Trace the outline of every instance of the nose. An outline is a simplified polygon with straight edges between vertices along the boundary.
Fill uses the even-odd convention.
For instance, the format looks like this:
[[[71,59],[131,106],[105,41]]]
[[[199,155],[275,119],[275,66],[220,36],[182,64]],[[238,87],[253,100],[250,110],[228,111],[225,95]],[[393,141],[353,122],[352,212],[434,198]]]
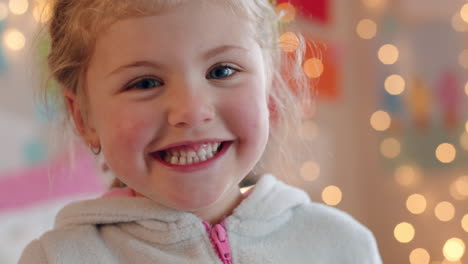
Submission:
[[[215,116],[215,109],[208,96],[200,91],[191,91],[187,89],[183,89],[183,90],[172,95],[171,102],[168,114],[168,122],[171,126],[178,127],[195,127],[209,122],[213,120]]]

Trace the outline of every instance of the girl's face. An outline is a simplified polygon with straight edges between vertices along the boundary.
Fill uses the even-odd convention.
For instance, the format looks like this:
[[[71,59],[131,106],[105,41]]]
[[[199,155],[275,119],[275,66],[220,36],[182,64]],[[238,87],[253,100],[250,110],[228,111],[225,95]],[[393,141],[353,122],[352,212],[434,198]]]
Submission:
[[[260,158],[265,148],[269,130],[265,72],[261,49],[253,37],[251,25],[226,10],[221,4],[204,5],[197,1],[186,1],[186,3],[156,16],[136,18],[120,21],[114,24],[98,37],[94,53],[87,72],[86,78],[89,100],[89,117],[83,136],[88,139],[99,141],[109,166],[118,178],[139,193],[153,200],[173,208],[196,212],[232,203],[239,195],[238,183],[247,175]],[[80,111],[74,111],[75,121]]]

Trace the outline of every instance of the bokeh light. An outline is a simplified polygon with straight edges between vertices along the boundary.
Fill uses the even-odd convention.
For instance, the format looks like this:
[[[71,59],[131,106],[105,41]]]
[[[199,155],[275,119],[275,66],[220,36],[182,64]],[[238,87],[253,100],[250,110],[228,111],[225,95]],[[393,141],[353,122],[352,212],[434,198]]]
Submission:
[[[280,37],[280,45],[281,49],[285,52],[294,52],[297,50],[299,43],[299,39],[295,33],[291,32],[284,32]]]
[[[21,15],[27,12],[29,5],[28,1],[26,0],[10,0],[9,3],[9,8],[11,12],[12,13],[16,15]]]
[[[465,84],[465,93],[468,97],[468,80]]]
[[[424,196],[420,194],[414,194],[410,196],[409,196],[406,203],[407,208],[411,213],[415,214],[419,214],[423,213],[426,209],[427,204],[426,200]]]
[[[468,32],[468,23],[465,22],[461,17],[459,11],[452,16],[451,24],[454,30],[458,32]]]
[[[376,12],[380,12],[384,10],[386,7],[388,3],[388,0],[362,0],[362,2],[366,8],[367,8],[372,11]]]
[[[411,264],[429,264],[430,260],[430,256],[426,249],[420,248],[415,248],[410,254],[409,259]]]
[[[380,146],[380,150],[382,155],[387,158],[391,159],[395,158],[399,156],[401,151],[401,145],[399,141],[397,139],[393,138],[388,138],[384,140],[383,140]]]
[[[447,143],[443,143],[438,146],[435,153],[438,160],[443,163],[450,163],[454,161],[456,157],[456,151],[455,147],[451,144]]]
[[[419,169],[415,168],[416,167],[408,166],[404,165],[399,167],[395,170],[395,178],[396,182],[402,186],[409,186],[417,184],[420,180],[421,175],[420,174]]]
[[[462,219],[461,221],[461,225],[464,231],[467,232],[468,232],[468,214],[465,214]]]
[[[319,164],[313,161],[306,161],[308,162],[304,162],[300,170],[300,174],[303,179],[307,181],[315,181],[320,175],[320,168]]]
[[[453,219],[455,215],[455,208],[450,202],[444,201],[437,204],[434,210],[436,216],[440,221],[447,222]]]
[[[356,33],[357,31],[358,36],[364,39],[371,39],[375,37],[377,32],[377,25],[373,20],[369,19],[362,19],[358,24],[356,28]]]
[[[415,230],[412,224],[405,222],[403,222],[399,224],[394,228],[394,236],[398,242],[399,241],[401,243],[407,243],[413,240],[413,239],[415,235]]]
[[[468,49],[466,49],[462,51],[459,56],[459,63],[463,68],[468,69]]]
[[[468,132],[464,132],[460,137],[460,144],[463,149],[467,151],[468,151]]]
[[[443,247],[443,254],[446,259],[450,261],[456,261],[460,260],[463,256],[465,252],[465,245],[463,241],[461,239],[457,238],[452,238],[448,240],[447,240]]]
[[[378,53],[378,57],[380,61],[384,64],[389,65],[396,63],[399,57],[399,52],[397,47],[391,44],[385,44],[379,49]]]
[[[457,180],[453,182],[453,186],[454,190],[457,194],[465,199],[468,198],[468,176],[462,176],[458,178],[457,179]]]
[[[42,1],[37,1],[35,6],[33,9],[33,16],[36,21],[41,23],[45,23],[50,19],[52,14],[51,5],[51,1],[47,1],[41,0]]]
[[[7,18],[8,16],[8,8],[6,4],[2,2],[0,2],[0,21],[1,21]]]
[[[324,66],[321,59],[316,58],[311,58],[307,60],[306,60],[303,67],[304,69],[305,74],[310,78],[319,78],[322,74],[324,70]]]
[[[387,112],[383,111],[376,111],[371,117],[371,118],[370,122],[372,127],[377,131],[384,131],[388,129],[390,127],[391,123],[391,118],[389,114]]]
[[[336,186],[335,186],[332,185],[325,188],[322,193],[322,200],[328,205],[334,206],[339,204],[341,202],[342,198],[342,193],[340,189]]]
[[[468,4],[466,4],[461,8],[460,12],[460,16],[463,20],[464,22],[468,23]]]
[[[12,50],[17,51],[23,49],[25,45],[26,40],[24,35],[19,31],[14,29],[11,29],[4,34],[4,42],[6,46],[7,47]]]
[[[398,95],[404,92],[406,83],[405,82],[404,78],[400,75],[396,74],[393,74],[386,78],[385,83],[385,88],[388,93],[392,95]]]
[[[292,4],[288,3],[280,3],[282,4],[278,4],[276,9],[278,13],[280,16],[282,22],[286,23],[290,22],[294,20],[296,16],[296,9]]]

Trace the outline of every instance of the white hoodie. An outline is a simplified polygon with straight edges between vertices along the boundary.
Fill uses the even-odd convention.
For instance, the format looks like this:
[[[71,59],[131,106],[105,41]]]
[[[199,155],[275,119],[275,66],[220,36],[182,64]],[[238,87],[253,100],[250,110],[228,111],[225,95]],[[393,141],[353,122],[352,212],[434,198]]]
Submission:
[[[222,263],[215,250],[201,219],[191,213],[178,211],[157,204],[148,199],[139,197],[108,197],[74,203],[61,210],[57,216],[54,229],[28,245],[18,263],[23,264],[33,264],[52,263],[56,264],[93,263],[136,263],[140,264],[151,263],[177,264],[188,263]],[[283,183],[270,175],[264,175],[259,181],[251,194],[224,220],[232,255],[232,264],[310,264],[378,264],[382,263],[374,237],[370,231],[347,214],[331,207],[311,202],[306,193]]]

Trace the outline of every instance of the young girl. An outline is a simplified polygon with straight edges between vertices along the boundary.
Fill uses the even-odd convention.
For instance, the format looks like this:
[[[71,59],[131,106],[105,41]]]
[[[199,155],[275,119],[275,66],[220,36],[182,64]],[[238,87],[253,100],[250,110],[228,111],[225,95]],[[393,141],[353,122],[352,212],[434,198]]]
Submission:
[[[123,187],[113,189],[102,198],[74,203],[64,208],[57,216],[55,228],[30,244],[23,253],[20,263],[217,263],[252,264],[263,263],[343,263],[372,264],[381,263],[375,240],[370,231],[346,214],[335,209],[310,201],[305,192],[287,185],[268,173],[263,176],[248,195],[241,194],[238,185],[255,167],[268,169],[266,158],[273,157],[278,161],[295,151],[286,152],[284,146],[273,146],[285,138],[276,131],[291,131],[298,118],[287,114],[300,110],[294,100],[302,95],[298,89],[296,97],[291,93],[280,73],[280,52],[278,46],[278,18],[271,3],[267,0],[55,0],[49,31],[52,43],[48,61],[53,76],[60,85],[64,104],[79,135],[95,154],[102,152],[109,167]]]

